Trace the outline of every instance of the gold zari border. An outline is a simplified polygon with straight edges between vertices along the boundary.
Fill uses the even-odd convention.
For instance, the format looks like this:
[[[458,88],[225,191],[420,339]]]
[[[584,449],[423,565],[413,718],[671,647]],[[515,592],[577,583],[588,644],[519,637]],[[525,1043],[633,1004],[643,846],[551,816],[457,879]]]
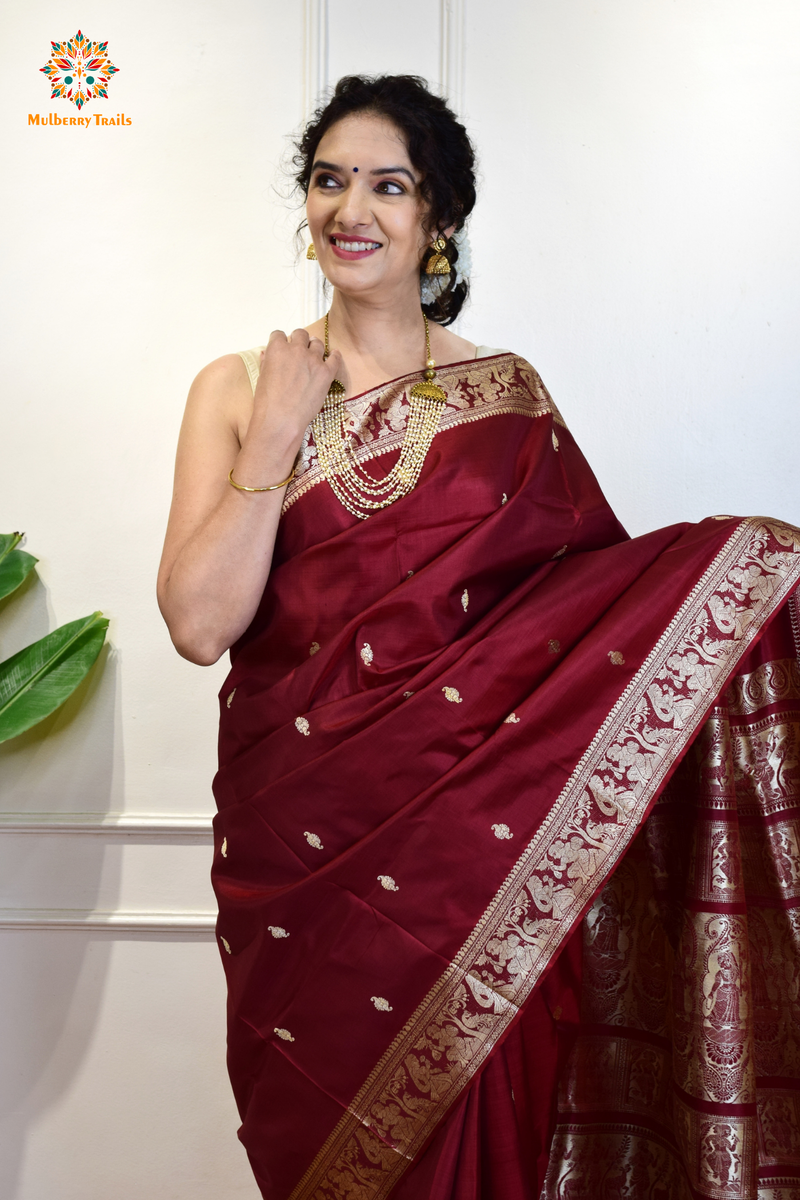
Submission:
[[[447,398],[439,419],[437,434],[489,416],[512,414],[533,418],[551,414],[555,422],[564,426],[564,421],[537,373],[524,359],[511,353],[439,369],[436,380],[445,390]],[[344,402],[346,431],[351,439],[353,459],[361,465],[380,455],[400,449],[404,439],[410,406],[409,390],[421,375],[417,371]],[[325,478],[319,463],[310,425],[305,434],[296,466],[294,478],[287,488],[282,511],[286,512],[294,503]]]
[[[800,660],[792,658],[768,661],[754,671],[736,678],[727,691],[725,701],[731,717],[752,715],[761,709],[774,703],[800,699]]]
[[[463,947],[379,1061],[292,1194],[289,1200],[384,1200],[507,1029],[578,918],[625,851],[670,768],[689,744],[715,696],[765,621],[800,582],[800,531],[770,519],[750,518],[741,522],[681,607],[599,729],[541,827],[516,864]],[[637,745],[637,755],[624,754],[631,740]]]

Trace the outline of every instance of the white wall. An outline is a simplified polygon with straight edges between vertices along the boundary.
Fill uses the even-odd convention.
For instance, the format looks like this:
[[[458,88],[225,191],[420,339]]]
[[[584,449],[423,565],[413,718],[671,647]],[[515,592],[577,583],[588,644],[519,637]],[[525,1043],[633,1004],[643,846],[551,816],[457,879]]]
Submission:
[[[469,3],[466,42],[466,117],[481,149],[484,197],[475,219],[476,299],[464,325],[490,343],[523,350],[539,369],[621,518],[632,533],[714,513],[765,513],[800,522],[800,415],[800,231],[796,217],[800,203],[800,7],[791,0],[627,0],[553,0],[531,4],[509,0],[495,6]]]
[[[79,696],[39,729],[1,748],[0,937],[6,964],[0,1010],[10,1061],[0,1072],[0,1194],[12,1200],[217,1200],[257,1194],[234,1137],[236,1118],[224,1075],[222,980],[211,933],[213,899],[207,882],[216,703],[224,666],[202,671],[174,655],[154,604],[154,578],[171,486],[171,460],[186,389],[203,362],[306,320],[316,305],[314,265],[293,261],[294,212],[275,190],[286,142],[320,84],[350,70],[410,70],[444,82],[462,109],[481,154],[482,197],[473,222],[474,301],[459,325],[465,336],[523,352],[538,367],[621,516],[633,533],[711,512],[767,512],[800,522],[798,383],[800,12],[792,0],[608,0],[508,0],[500,5],[349,0],[145,2],[40,3],[6,8],[2,17],[7,79],[3,112],[3,235],[7,277],[3,311],[0,529],[26,529],[40,578],[0,608],[2,657],[61,622],[100,608],[112,617],[110,653]],[[69,112],[38,73],[53,41],[78,30],[106,40],[119,73],[94,111],[128,114],[131,126],[83,129],[29,128],[27,113]]]

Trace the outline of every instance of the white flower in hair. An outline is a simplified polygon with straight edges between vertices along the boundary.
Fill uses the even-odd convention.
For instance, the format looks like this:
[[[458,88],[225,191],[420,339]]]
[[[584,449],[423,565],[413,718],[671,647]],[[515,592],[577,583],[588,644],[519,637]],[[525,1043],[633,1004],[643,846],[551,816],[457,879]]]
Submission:
[[[456,232],[452,237],[458,251],[458,260],[456,264],[456,284],[469,279],[472,271],[472,264],[471,247],[466,230],[465,228]]]
[[[470,278],[472,265],[471,250],[466,228],[456,232],[453,236],[453,240],[458,251],[458,259],[455,265],[455,277],[453,287]],[[423,273],[421,277],[421,301],[423,305],[430,305],[440,296],[450,282],[452,275],[430,275]]]
[[[430,306],[443,291],[449,282],[450,275],[430,275],[422,273],[421,278],[420,290],[421,296],[421,304]]]

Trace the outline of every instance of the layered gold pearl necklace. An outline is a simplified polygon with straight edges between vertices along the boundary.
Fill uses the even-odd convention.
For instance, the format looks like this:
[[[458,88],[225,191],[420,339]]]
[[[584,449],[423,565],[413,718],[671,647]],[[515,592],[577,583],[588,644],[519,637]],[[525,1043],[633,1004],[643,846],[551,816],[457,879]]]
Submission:
[[[422,313],[425,326],[426,362],[423,380],[410,388],[410,410],[398,460],[384,479],[377,480],[363,470],[355,456],[353,440],[345,428],[344,385],[337,379],[333,380],[321,410],[311,423],[320,466],[335,495],[347,510],[360,519],[366,519],[372,512],[385,508],[411,491],[417,482],[428,451],[438,428],[441,411],[446,399],[446,392],[436,382],[436,364],[431,355],[428,318]],[[325,314],[324,349],[325,359],[329,354],[329,315]],[[362,456],[366,461],[376,455],[374,451]]]

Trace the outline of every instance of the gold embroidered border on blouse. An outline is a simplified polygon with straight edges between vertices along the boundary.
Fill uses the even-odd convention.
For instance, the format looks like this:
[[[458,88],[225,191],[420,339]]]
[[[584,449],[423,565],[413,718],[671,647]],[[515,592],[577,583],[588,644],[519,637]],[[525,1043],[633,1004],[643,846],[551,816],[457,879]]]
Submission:
[[[709,703],[751,643],[756,631],[800,582],[800,529],[752,517],[740,523],[666,629],[597,732],[539,831],[524,851],[464,945],[376,1065],[290,1197],[295,1200],[383,1200],[487,1058],[538,981],[593,894],[623,856],[644,813],[671,768],[693,738]]]

